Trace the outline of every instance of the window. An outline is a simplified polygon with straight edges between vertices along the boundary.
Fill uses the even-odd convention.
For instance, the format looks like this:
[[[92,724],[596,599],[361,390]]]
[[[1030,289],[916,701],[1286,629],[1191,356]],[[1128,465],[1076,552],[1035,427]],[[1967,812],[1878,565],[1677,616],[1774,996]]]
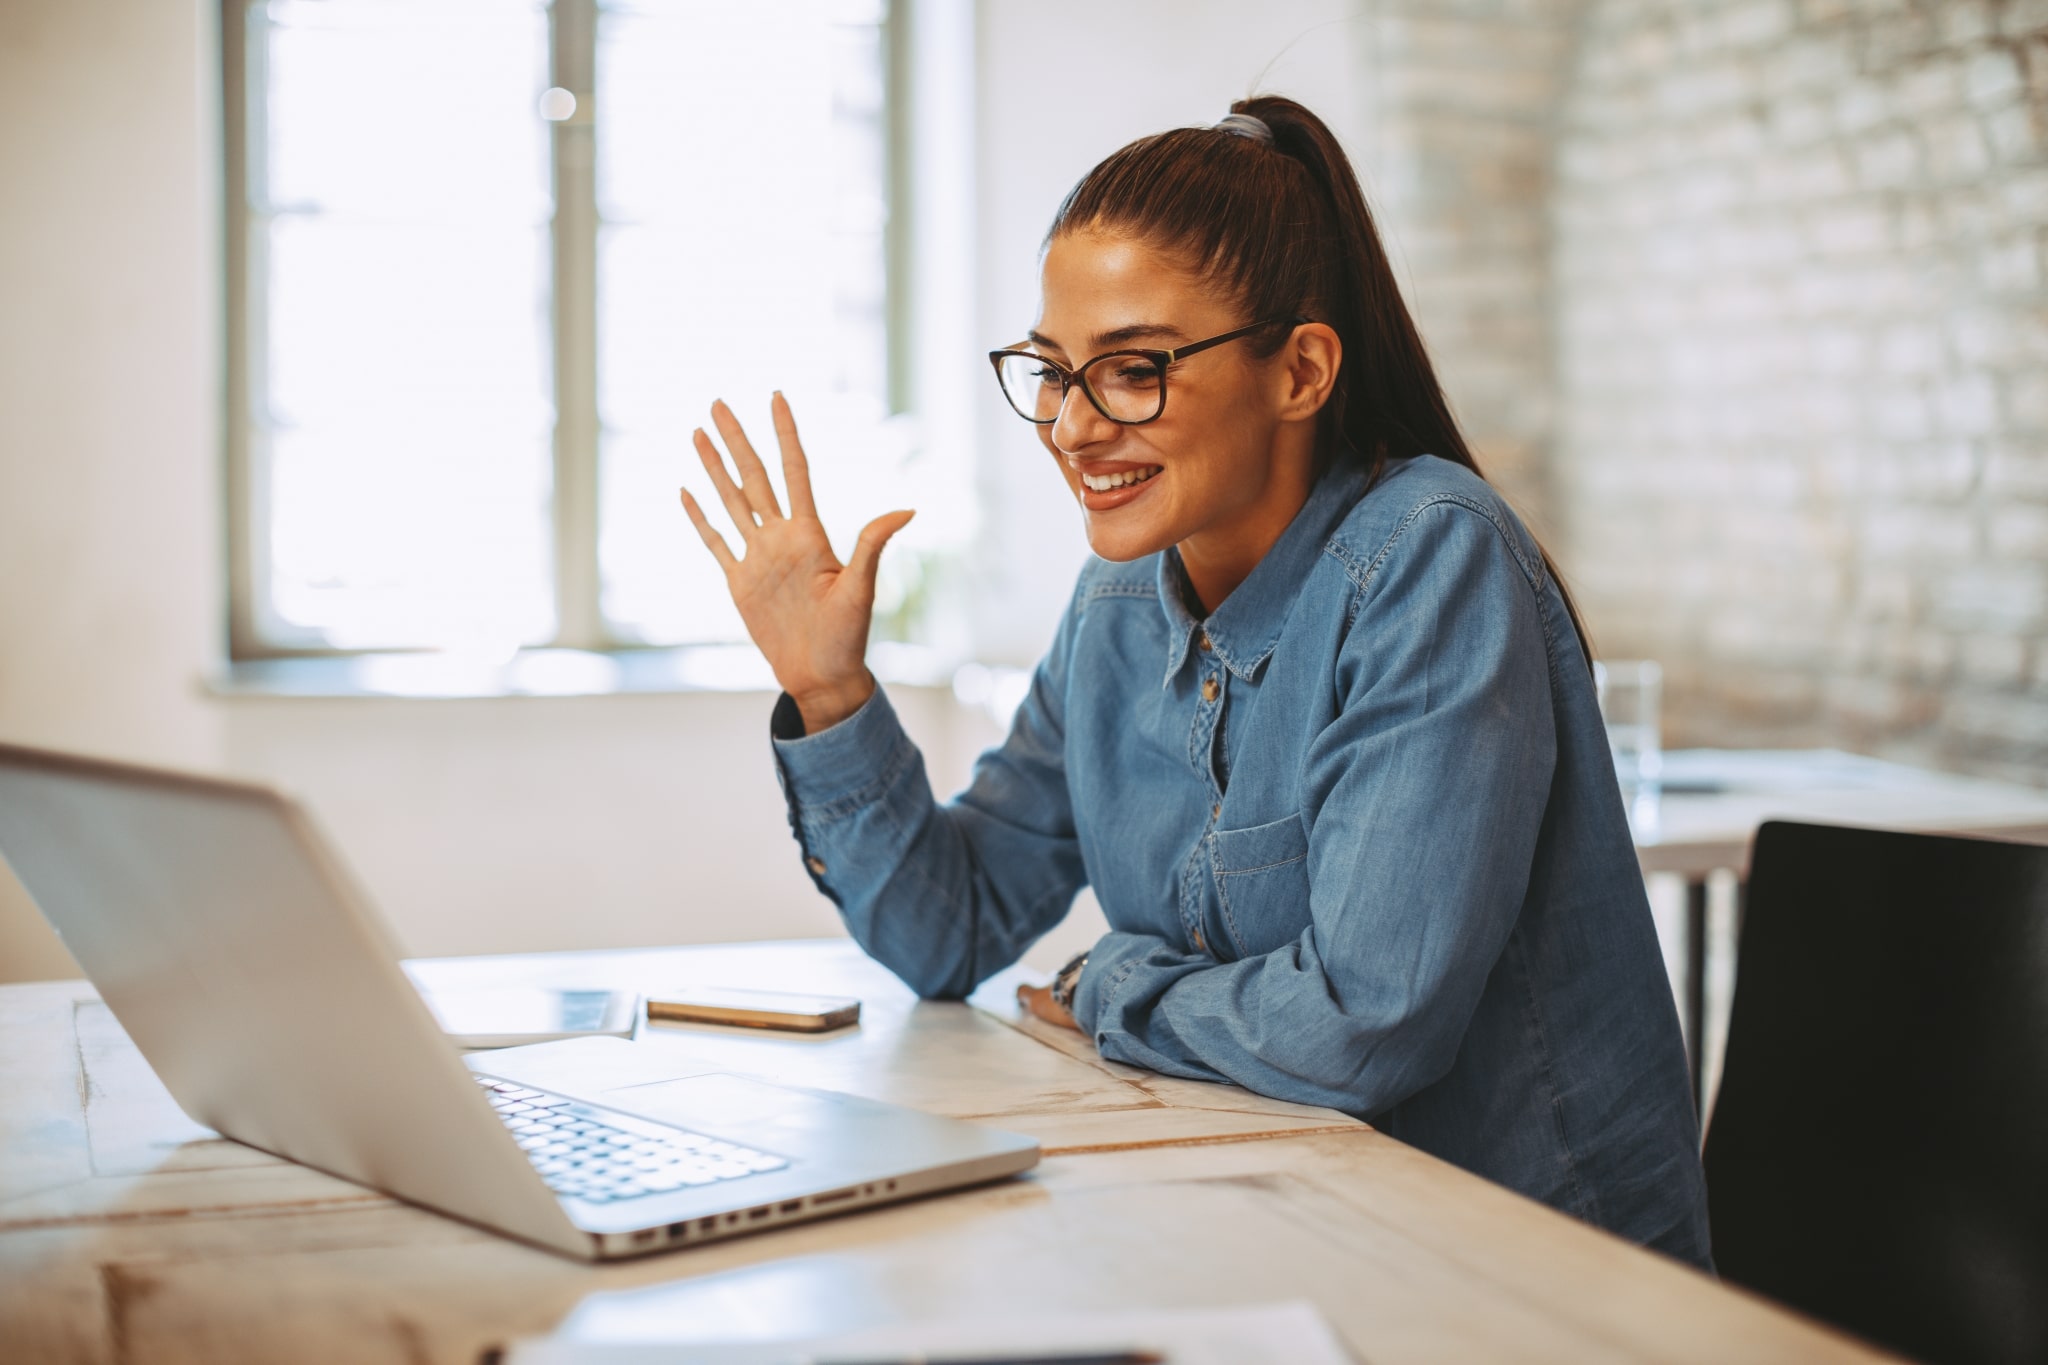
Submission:
[[[715,397],[727,397],[774,464],[766,398],[777,387],[790,396],[814,460],[814,481],[842,550],[868,515],[906,503],[915,428],[892,411],[890,357],[888,35],[883,0],[812,0],[759,6],[692,0],[226,0],[230,460],[235,656],[424,648],[502,652],[539,644],[597,648],[743,641],[721,577],[677,508],[676,486],[702,477],[688,439]],[[883,590],[883,614],[914,595],[915,543]]]

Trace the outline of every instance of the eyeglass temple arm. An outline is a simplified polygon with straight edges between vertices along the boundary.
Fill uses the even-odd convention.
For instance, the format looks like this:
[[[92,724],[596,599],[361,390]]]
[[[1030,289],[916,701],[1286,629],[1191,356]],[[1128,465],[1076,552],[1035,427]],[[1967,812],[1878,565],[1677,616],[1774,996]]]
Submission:
[[[1311,320],[1304,317],[1297,316],[1289,319],[1270,319],[1252,324],[1206,340],[1186,346],[1161,352],[1169,363],[1245,336],[1262,329],[1285,322],[1288,326],[1299,326]]]

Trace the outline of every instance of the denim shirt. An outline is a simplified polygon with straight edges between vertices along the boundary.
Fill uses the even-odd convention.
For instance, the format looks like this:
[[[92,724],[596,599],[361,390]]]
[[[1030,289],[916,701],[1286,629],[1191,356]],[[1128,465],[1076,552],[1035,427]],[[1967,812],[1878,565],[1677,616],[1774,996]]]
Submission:
[[[1089,562],[1005,742],[979,758],[970,787],[947,805],[935,803],[921,759],[880,690],[851,718],[809,737],[786,696],[773,724],[780,777],[806,865],[862,947],[925,997],[958,997],[1018,959],[1092,885],[1111,929],[1092,949],[1074,996],[1074,1019],[1107,1059],[1345,1111],[1394,1137],[1626,1238],[1710,1267],[1699,1136],[1676,1013],[1580,641],[1534,541],[1491,487],[1463,467],[1427,455],[1391,465],[1370,492],[1355,465],[1335,466],[1255,570],[1204,620],[1196,619],[1177,550],[1128,563]]]

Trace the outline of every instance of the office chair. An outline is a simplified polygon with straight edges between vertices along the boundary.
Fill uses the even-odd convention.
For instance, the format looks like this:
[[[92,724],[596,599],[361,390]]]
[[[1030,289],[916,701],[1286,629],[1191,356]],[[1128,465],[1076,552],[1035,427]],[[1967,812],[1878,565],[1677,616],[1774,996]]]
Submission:
[[[1963,838],[1768,822],[1755,841],[1724,1075],[1704,1151],[1715,1258],[1723,1277],[1889,1348],[1929,1362],[2048,1362],[2048,847]]]

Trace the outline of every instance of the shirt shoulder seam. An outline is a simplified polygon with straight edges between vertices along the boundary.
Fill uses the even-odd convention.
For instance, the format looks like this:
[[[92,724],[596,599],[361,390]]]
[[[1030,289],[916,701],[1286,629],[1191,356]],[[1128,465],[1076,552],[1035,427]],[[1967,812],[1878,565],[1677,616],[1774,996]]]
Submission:
[[[1452,506],[1477,515],[1490,525],[1515,562],[1529,586],[1544,635],[1547,668],[1553,687],[1560,682],[1555,622],[1545,596],[1550,574],[1539,555],[1534,562],[1499,516],[1497,507],[1460,493],[1442,492],[1423,498],[1407,511],[1368,563],[1362,562],[1351,546],[1335,535],[1327,543],[1324,550],[1342,565],[1354,588],[1346,614],[1347,631],[1373,590],[1381,570],[1394,549],[1422,514],[1439,506]]]

